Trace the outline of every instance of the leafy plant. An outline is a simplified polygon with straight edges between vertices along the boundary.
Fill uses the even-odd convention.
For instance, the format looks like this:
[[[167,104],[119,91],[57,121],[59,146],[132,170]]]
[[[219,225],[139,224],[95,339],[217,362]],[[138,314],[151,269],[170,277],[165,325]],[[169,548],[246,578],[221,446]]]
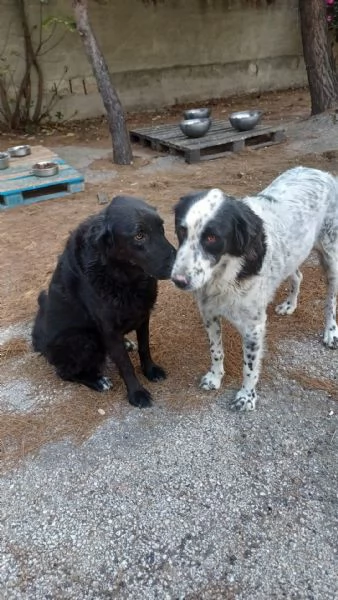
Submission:
[[[8,129],[32,129],[48,116],[60,96],[60,88],[68,69],[66,65],[60,80],[53,85],[50,97],[46,105],[43,105],[44,91],[44,77],[40,62],[40,58],[61,44],[67,32],[76,30],[75,21],[67,17],[51,16],[44,19],[44,6],[48,1],[40,0],[38,24],[30,28],[29,21],[27,16],[25,0],[15,0],[20,18],[24,42],[24,53],[25,67],[20,82],[15,78],[17,63],[20,58],[20,53],[12,51],[7,55],[6,50],[8,43],[9,29],[0,56],[0,112],[1,120]],[[61,25],[63,31],[58,34]]]

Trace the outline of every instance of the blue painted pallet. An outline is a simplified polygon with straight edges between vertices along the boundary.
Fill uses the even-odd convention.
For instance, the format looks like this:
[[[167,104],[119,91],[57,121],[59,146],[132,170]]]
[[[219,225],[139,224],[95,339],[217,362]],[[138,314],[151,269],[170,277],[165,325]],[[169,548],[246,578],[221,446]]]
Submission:
[[[19,158],[12,158],[10,162],[10,167],[0,171],[0,210],[14,207],[27,205],[49,199],[56,198],[84,190],[84,178],[82,174],[62,160],[58,155],[42,146],[33,146],[31,155]],[[52,161],[58,163],[59,167],[58,174],[50,177],[42,178],[32,175],[32,166],[38,161]]]

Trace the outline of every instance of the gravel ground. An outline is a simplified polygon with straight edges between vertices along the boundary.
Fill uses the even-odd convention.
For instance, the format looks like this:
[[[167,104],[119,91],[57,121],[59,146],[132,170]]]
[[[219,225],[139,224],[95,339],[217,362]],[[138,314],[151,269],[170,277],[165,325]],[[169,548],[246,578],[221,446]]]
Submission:
[[[244,415],[232,414],[227,407],[232,391],[206,401],[202,409],[174,414],[164,406],[141,411],[131,409],[122,420],[109,420],[81,447],[66,442],[45,446],[36,458],[29,458],[17,469],[1,478],[1,552],[2,556],[0,594],[6,600],[104,598],[143,600],[162,599],[224,599],[267,600],[273,598],[334,600],[338,597],[338,570],[337,403],[325,394],[303,390],[285,375],[291,356],[293,366],[303,365],[305,348],[311,373],[336,376],[327,357],[336,356],[321,350],[317,340],[310,342],[296,342],[283,349],[278,367],[271,365],[275,383],[261,386],[260,403],[256,413]]]

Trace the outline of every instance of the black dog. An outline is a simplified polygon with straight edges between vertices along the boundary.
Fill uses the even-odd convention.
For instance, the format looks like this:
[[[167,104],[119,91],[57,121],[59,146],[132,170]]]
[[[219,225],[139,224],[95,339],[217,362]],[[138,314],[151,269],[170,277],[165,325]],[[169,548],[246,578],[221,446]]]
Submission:
[[[176,252],[164,235],[163,221],[153,208],[140,199],[118,196],[100,213],[90,217],[71,234],[53,275],[48,292],[41,292],[38,299],[39,308],[32,334],[34,350],[43,354],[55,368],[62,379],[81,383],[97,391],[102,391],[111,388],[110,380],[101,374],[108,356],[117,366],[127,388],[129,403],[139,407],[151,406],[151,395],[138,381],[128,354],[124,335],[136,329],[139,355],[143,373],[151,382],[166,378],[165,371],[152,361],[149,346],[149,317],[157,296],[157,279],[169,279]]]

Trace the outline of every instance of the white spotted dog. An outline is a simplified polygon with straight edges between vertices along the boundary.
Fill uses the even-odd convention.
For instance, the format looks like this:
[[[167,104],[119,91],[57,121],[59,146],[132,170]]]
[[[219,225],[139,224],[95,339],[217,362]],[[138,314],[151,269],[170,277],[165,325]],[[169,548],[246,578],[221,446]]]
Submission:
[[[181,198],[175,209],[175,223],[179,246],[171,277],[178,288],[194,291],[209,338],[211,355],[211,368],[201,381],[201,387],[206,390],[219,389],[224,373],[223,362],[224,358],[220,318],[225,317],[236,327],[242,336],[244,359],[242,386],[232,403],[235,410],[254,410],[256,402],[256,385],[259,378],[266,323],[266,310],[280,284],[288,277],[290,282],[290,292],[287,300],[276,308],[277,314],[288,315],[295,311],[302,276],[299,267],[315,247],[319,252],[328,283],[324,344],[330,348],[338,348],[338,329],[336,321],[336,297],[338,289],[338,182],[331,174],[314,169],[298,167],[284,172],[263,191],[255,196],[237,200],[216,189],[191,194]]]

